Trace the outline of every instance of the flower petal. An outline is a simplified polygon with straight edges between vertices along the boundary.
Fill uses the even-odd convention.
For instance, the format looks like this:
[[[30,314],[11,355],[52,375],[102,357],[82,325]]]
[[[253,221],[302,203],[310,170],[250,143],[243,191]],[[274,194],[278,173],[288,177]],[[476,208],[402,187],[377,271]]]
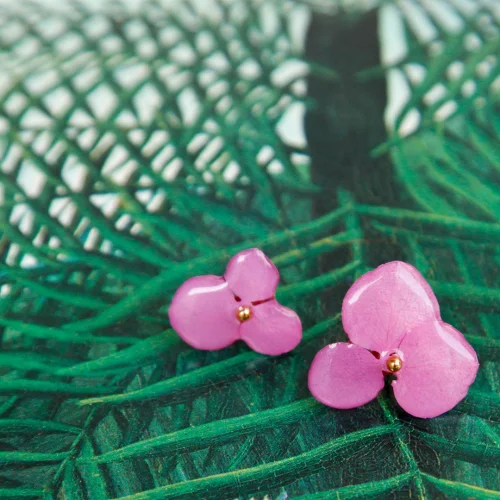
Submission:
[[[450,410],[466,396],[469,387],[475,379],[479,364],[477,358],[476,353],[460,332],[442,321],[434,321],[418,327],[418,331],[412,332],[403,339],[400,347],[405,357],[401,370],[397,374],[397,380],[393,381],[394,394],[398,402],[403,409],[416,417],[429,418],[437,416]]]
[[[384,386],[384,378],[380,361],[367,350],[354,344],[342,343],[335,343],[325,347],[316,354],[309,371],[308,380],[309,390],[317,400],[329,406],[340,409],[348,409],[360,406],[373,400]]]
[[[256,248],[252,248],[241,252],[232,257],[228,264],[224,277],[228,283],[231,290],[235,295],[241,298],[243,302],[248,303],[269,299],[274,296],[279,280],[279,274],[278,270],[262,251]]]
[[[380,266],[374,270],[365,274],[354,283],[347,293],[342,306],[342,317],[344,328],[351,341],[370,350],[381,352],[398,348],[401,340],[406,334],[416,326],[430,320],[440,318],[439,306],[432,290],[421,274],[412,266],[403,262],[394,261]]]
[[[240,324],[236,316],[239,304],[235,300],[233,295],[224,279],[218,276],[207,275],[192,278],[183,283],[180,288],[176,291],[169,309],[169,316],[171,324],[174,329],[185,342],[198,349],[207,350],[216,350],[226,347],[239,338],[239,328]]]
[[[272,300],[252,307],[252,317],[247,321],[242,323],[240,333],[242,339],[254,350],[260,353],[268,355],[278,355],[283,354],[292,350],[300,343],[302,336],[302,327],[300,319],[296,313],[290,309],[280,305],[276,300]]]

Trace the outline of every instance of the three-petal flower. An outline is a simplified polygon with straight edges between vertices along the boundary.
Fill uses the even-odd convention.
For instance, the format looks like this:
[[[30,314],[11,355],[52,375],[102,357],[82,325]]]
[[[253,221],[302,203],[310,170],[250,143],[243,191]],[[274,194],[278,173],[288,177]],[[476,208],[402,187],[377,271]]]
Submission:
[[[350,288],[343,302],[342,311],[343,326],[351,342],[331,344],[320,350],[314,359],[309,372],[309,388],[314,397],[328,406],[343,409],[358,407],[374,399],[384,385],[384,374],[393,373],[397,377],[392,382],[395,398],[403,409],[414,416],[425,418],[437,416],[450,410],[466,396],[469,387],[474,380],[479,366],[476,353],[460,332],[441,320],[438,302],[430,286],[415,268],[403,262],[389,262],[362,276]]]
[[[252,248],[241,252],[232,257],[228,264],[224,276],[207,275],[194,277],[184,282],[174,295],[169,311],[171,325],[185,342],[198,349],[207,350],[221,349],[240,339],[245,341],[255,351],[269,355],[278,355],[290,351],[298,345],[302,336],[301,321],[295,312],[279,304],[274,297],[279,280],[279,271],[260,249]]]

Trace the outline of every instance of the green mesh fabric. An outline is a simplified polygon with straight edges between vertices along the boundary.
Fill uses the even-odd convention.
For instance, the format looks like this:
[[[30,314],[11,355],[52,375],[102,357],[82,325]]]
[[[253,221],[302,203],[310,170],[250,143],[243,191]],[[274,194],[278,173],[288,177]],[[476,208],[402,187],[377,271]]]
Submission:
[[[384,3],[282,0],[145,1],[139,2],[0,3],[0,268],[0,498],[80,499],[255,498],[495,498],[499,497],[500,421],[500,227],[499,10],[497,1],[447,0],[403,0]],[[308,366],[320,346],[345,338],[338,313],[343,295],[356,277],[374,266],[396,258],[415,264],[431,283],[441,303],[443,318],[461,330],[477,351],[482,366],[468,397],[452,412],[432,420],[413,419],[397,406],[388,387],[373,403],[352,411],[331,410],[311,399],[306,382]],[[199,274],[219,274],[232,254],[247,247],[261,247],[283,273],[277,299],[300,313],[305,329],[304,341],[292,354],[272,359],[236,345],[218,352],[200,352],[187,347],[169,327],[167,312],[170,297],[186,278]]]

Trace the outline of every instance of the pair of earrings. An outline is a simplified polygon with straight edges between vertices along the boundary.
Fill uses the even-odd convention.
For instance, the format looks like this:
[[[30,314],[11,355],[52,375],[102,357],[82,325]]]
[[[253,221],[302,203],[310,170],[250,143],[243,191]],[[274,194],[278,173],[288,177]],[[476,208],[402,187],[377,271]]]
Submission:
[[[431,418],[449,411],[463,399],[476,376],[479,364],[474,350],[460,332],[441,320],[438,302],[430,286],[419,272],[409,264],[396,261],[382,265],[360,277],[347,292],[342,305],[342,322],[350,341],[329,344],[317,353],[309,370],[308,383],[311,393],[319,401],[338,410],[354,408],[372,401],[384,387],[384,376],[393,374],[392,386],[396,400],[406,412],[421,418]],[[279,271],[261,250],[253,248],[239,253],[232,257],[223,276],[206,275],[188,279],[175,293],[169,311],[170,323],[185,342],[198,349],[217,350],[228,346],[237,340],[243,340],[255,351],[268,355],[279,355],[290,351],[298,345],[302,337],[302,326],[298,314],[276,302],[275,293],[279,280]]]

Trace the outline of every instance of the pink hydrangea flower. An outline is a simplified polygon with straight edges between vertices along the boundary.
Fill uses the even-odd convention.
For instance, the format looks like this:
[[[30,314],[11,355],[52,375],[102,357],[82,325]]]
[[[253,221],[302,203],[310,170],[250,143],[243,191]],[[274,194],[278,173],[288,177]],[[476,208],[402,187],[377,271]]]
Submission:
[[[198,349],[207,350],[216,350],[224,348],[240,339],[244,341],[255,351],[269,355],[279,355],[294,349],[300,342],[302,335],[301,321],[295,312],[279,304],[274,297],[279,280],[279,271],[260,249],[252,248],[236,254],[229,262],[223,277],[212,275],[198,276],[185,281],[174,295],[169,311],[171,325],[185,342]]]
[[[329,406],[341,409],[354,408],[372,401],[384,386],[384,375],[392,372],[396,378],[392,383],[396,400],[406,412],[421,418],[431,418],[449,411],[465,397],[476,375],[479,366],[476,353],[460,332],[441,320],[438,302],[430,286],[415,268],[403,262],[389,262],[364,275],[353,284],[343,301],[342,312],[343,325],[351,343],[336,343],[327,346],[316,354],[309,372],[309,389],[316,399]]]

